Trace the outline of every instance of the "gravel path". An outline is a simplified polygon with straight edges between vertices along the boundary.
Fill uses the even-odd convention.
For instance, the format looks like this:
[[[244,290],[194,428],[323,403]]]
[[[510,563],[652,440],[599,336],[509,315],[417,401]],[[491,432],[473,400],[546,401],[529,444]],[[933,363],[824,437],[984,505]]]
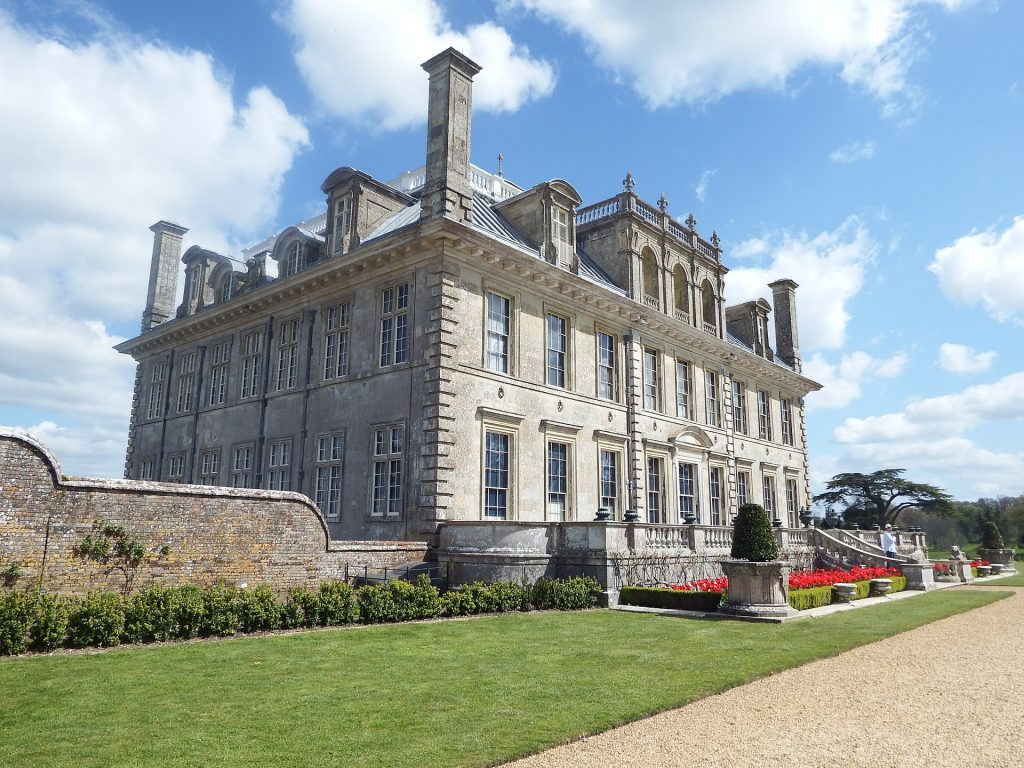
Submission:
[[[833,657],[795,668],[653,717],[507,764],[505,768],[554,768],[592,766],[660,768],[667,765],[707,768],[785,767],[900,768],[992,768],[1024,764],[1024,590],[1015,590],[1015,596]]]

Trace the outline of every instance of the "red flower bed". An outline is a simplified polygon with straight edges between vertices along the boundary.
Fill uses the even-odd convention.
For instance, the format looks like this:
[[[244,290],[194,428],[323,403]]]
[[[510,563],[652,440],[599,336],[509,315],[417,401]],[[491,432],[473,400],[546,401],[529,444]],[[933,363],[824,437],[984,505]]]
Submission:
[[[885,578],[902,575],[897,568],[873,567],[869,568],[855,567],[849,571],[837,570],[825,570],[794,572],[789,576],[789,589],[802,589],[832,585],[837,583],[862,581],[878,578]],[[672,589],[683,591],[691,591],[721,593],[728,589],[728,580],[725,576],[713,579],[703,579],[672,585]]]

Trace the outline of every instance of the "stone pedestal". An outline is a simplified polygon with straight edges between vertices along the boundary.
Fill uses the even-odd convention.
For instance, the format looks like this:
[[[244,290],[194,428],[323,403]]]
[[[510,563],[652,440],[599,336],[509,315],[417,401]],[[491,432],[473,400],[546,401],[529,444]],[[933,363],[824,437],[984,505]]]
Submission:
[[[845,583],[841,582],[833,585],[834,598],[836,602],[847,603],[851,602],[855,599],[857,592],[856,584],[852,583]]]
[[[951,560],[950,563],[951,570],[955,571],[956,575],[962,583],[972,583],[974,580],[970,561],[966,560]]]
[[[907,580],[906,590],[927,591],[935,589],[935,585],[933,564],[929,562],[921,563],[903,563],[900,566],[903,575]]]
[[[1014,550],[1006,548],[1000,549],[990,549],[982,548],[977,552],[980,559],[988,561],[994,565],[999,564],[1003,566],[1003,573],[1014,572]]]
[[[793,566],[787,561],[753,562],[742,560],[724,560],[721,564],[723,572],[728,578],[728,602],[719,612],[740,616],[764,618],[779,618],[791,615],[794,611],[788,605],[788,579]]]
[[[870,586],[870,590],[869,594],[872,596],[884,596],[888,594],[892,591],[892,579],[888,578],[877,578],[875,579],[871,579]]]

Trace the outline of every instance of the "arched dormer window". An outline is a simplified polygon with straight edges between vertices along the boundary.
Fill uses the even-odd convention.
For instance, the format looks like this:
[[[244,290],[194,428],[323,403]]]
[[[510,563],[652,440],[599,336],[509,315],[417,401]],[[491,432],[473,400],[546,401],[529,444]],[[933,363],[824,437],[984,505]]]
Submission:
[[[297,240],[288,246],[286,258],[284,276],[288,276],[296,274],[302,269],[304,252],[304,246],[301,240]]]
[[[235,282],[233,273],[229,271],[226,273],[221,282],[219,292],[219,301],[223,303],[229,301],[234,294],[235,288]]]
[[[641,257],[641,263],[643,294],[642,303],[647,307],[660,308],[658,280],[658,267],[656,258],[653,251],[649,248],[644,248]]]
[[[676,265],[673,275],[674,313],[676,319],[685,322],[689,322],[689,307],[690,303],[689,294],[689,286],[686,274],[682,265]]]
[[[702,317],[704,330],[709,333],[717,333],[717,301],[712,284],[709,280],[704,280],[701,287],[702,309]]]

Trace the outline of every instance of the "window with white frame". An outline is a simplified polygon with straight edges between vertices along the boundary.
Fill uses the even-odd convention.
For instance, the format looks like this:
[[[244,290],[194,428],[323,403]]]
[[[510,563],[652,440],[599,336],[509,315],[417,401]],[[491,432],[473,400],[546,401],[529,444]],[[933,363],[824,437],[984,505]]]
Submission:
[[[263,368],[263,355],[264,331],[258,330],[246,334],[242,339],[242,376],[240,397],[244,399],[257,396],[261,393],[261,379]]]
[[[776,502],[775,479],[773,475],[763,475],[763,506],[771,519],[775,518],[776,508]]]
[[[510,372],[509,358],[511,325],[511,301],[508,297],[492,292],[488,292],[486,308],[486,367],[490,370],[506,374]]]
[[[296,274],[302,269],[304,250],[304,244],[297,240],[288,247],[286,254],[286,260],[284,272],[284,276],[288,276]]]
[[[750,473],[742,470],[737,472],[737,503],[740,508],[749,502]]]
[[[210,383],[208,399],[208,405],[219,405],[225,403],[229,371],[231,341],[226,341],[213,346],[210,359]]]
[[[759,437],[764,440],[772,440],[772,430],[770,408],[770,400],[768,392],[764,390],[758,390],[758,415]]]
[[[733,380],[733,400],[732,404],[733,414],[733,427],[735,431],[741,434],[747,434],[748,428],[746,405],[746,389],[744,383]]]
[[[617,399],[616,386],[616,339],[613,335],[599,331],[596,332],[597,351],[597,393],[599,398],[613,400]]]
[[[139,477],[140,480],[154,480],[155,470],[155,461],[152,459],[146,459],[141,462]]]
[[[714,526],[722,525],[722,510],[723,506],[722,497],[724,473],[723,467],[711,466],[709,469],[709,500],[710,524]]]
[[[176,453],[168,456],[167,461],[167,465],[168,469],[167,473],[168,479],[172,482],[183,482],[184,475],[185,457],[184,453]]]
[[[333,240],[333,247],[334,253],[341,253],[344,249],[344,238],[348,233],[350,228],[352,199],[352,195],[346,195],[335,201]]]
[[[676,404],[677,416],[686,419],[693,419],[692,406],[692,378],[691,365],[688,361],[676,360]]]
[[[278,355],[276,375],[276,390],[280,391],[292,388],[296,386],[300,330],[300,320],[296,318],[283,321],[279,324],[278,347]]]
[[[253,447],[250,445],[235,447],[232,452],[232,486],[236,488],[249,488],[253,487],[253,479],[252,475],[253,461]]]
[[[405,363],[407,359],[408,343],[408,317],[409,287],[407,282],[385,289],[381,292],[380,313],[380,344],[379,367],[385,367]]]
[[[791,524],[796,520],[798,508],[798,498],[797,482],[796,478],[787,477],[785,480],[786,506],[789,520]]]
[[[698,510],[699,510],[697,494],[697,464],[681,462],[677,465],[679,513],[682,523],[689,516],[699,518]]]
[[[324,331],[324,379],[329,380],[347,375],[349,371],[350,309],[350,304],[346,302],[329,307],[326,312]]]
[[[719,380],[718,374],[712,371],[705,371],[705,378],[706,421],[709,426],[720,426],[720,403]]]
[[[608,510],[614,514],[618,511],[620,505],[619,498],[619,470],[621,462],[621,451],[601,447],[599,451],[599,508]]]
[[[659,457],[647,457],[647,501],[648,523],[657,524],[666,522],[666,513],[663,494],[663,459]]]
[[[193,351],[181,355],[179,362],[178,386],[176,402],[176,413],[188,412],[192,409],[195,385],[195,369],[197,352]]]
[[[314,501],[327,520],[334,521],[340,519],[342,483],[342,467],[344,444],[344,437],[339,434],[319,436],[316,441],[315,482]]]
[[[569,519],[569,489],[570,445],[564,442],[554,441],[547,441],[547,520],[561,521]]]
[[[163,413],[164,395],[164,390],[167,368],[167,361],[159,361],[154,363],[151,371],[149,392],[147,408],[147,418],[152,419],[160,417]]]
[[[794,437],[791,400],[787,399],[780,399],[781,435],[782,444],[793,446],[794,442]]]
[[[232,298],[234,291],[234,275],[230,271],[223,279],[220,286],[220,302],[226,302]]]
[[[645,348],[643,352],[643,409],[654,411],[660,410],[660,378],[659,353],[655,350]]]
[[[569,214],[567,210],[553,205],[552,210],[552,238],[557,243],[570,243],[570,237]]]
[[[565,318],[558,315],[548,313],[547,318],[547,350],[546,381],[548,385],[562,388],[566,388],[566,377],[568,350],[568,322]]]
[[[511,467],[513,443],[513,435],[507,432],[487,429],[484,434],[483,471],[483,518],[488,519],[508,519],[512,513],[510,496],[511,484]]]
[[[292,445],[291,440],[278,440],[270,443],[268,461],[267,488],[271,490],[290,490],[291,459]]]
[[[373,428],[373,479],[371,515],[375,517],[397,517],[401,515],[402,505],[404,435],[404,424],[391,424]]]
[[[200,463],[199,483],[202,485],[212,486],[219,485],[220,455],[219,450],[201,452]]]

